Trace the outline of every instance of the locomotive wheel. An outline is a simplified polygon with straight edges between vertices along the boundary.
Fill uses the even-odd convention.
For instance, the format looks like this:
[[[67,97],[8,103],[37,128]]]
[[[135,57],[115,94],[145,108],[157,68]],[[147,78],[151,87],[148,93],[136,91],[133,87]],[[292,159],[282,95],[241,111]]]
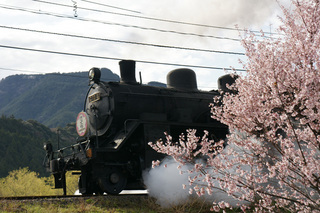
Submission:
[[[120,193],[125,187],[127,183],[127,179],[126,175],[122,172],[120,168],[114,167],[107,167],[103,176],[99,178],[99,184],[101,189],[108,194],[110,194],[115,195]]]

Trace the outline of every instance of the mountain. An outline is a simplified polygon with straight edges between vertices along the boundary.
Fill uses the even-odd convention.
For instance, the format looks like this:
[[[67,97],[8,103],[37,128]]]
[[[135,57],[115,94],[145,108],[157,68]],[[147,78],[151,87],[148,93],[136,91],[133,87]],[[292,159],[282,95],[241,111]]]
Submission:
[[[25,121],[20,119],[15,119],[13,116],[7,117],[3,115],[0,118],[0,168],[0,178],[7,176],[10,171],[21,168],[27,167],[31,170],[37,172],[42,176],[49,175],[49,174],[42,165],[46,153],[43,148],[44,143],[49,141],[52,143],[54,150],[56,150],[58,137],[56,132],[34,120]],[[76,139],[76,135],[75,124],[73,123],[59,130],[60,134],[59,135],[60,147],[62,147],[73,144]]]
[[[84,99],[88,89],[88,72],[79,72],[77,73],[67,73],[69,74],[54,73],[42,75],[18,75],[10,76],[0,81],[0,115],[13,116],[20,119],[26,120],[33,119],[49,127],[53,127],[64,126],[69,123],[75,121],[78,113],[83,110]],[[113,73],[108,69],[102,67],[102,80],[111,81],[119,81],[119,76]]]

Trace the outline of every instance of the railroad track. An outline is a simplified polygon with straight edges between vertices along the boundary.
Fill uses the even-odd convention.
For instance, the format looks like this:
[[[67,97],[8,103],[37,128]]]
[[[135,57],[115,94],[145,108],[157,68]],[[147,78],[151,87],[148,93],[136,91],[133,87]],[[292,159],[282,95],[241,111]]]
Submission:
[[[62,195],[42,196],[20,196],[4,197],[0,197],[0,200],[10,200],[12,201],[17,200],[22,201],[41,200],[52,200],[69,199],[86,198],[84,199],[97,198],[104,198],[109,199],[107,198],[112,198],[116,199],[117,198],[121,199],[126,198],[141,197],[148,197],[148,194],[120,194],[118,195],[94,195],[90,196],[86,195]]]
[[[76,198],[85,197],[87,196],[77,195],[65,195],[67,196],[59,195],[53,195],[51,196],[20,196],[0,197],[0,200],[28,200],[45,199],[52,199],[69,198]]]
[[[46,208],[51,209],[51,212],[59,212],[60,210],[64,212],[119,212],[117,211],[123,212],[132,211],[129,209],[134,209],[134,212],[140,212],[141,208],[145,209],[154,208],[156,200],[153,198],[148,196],[148,194],[122,194],[118,195],[104,195],[100,196],[96,195],[92,196],[75,195],[61,196],[24,196],[4,197],[0,197],[0,212],[34,212],[36,208],[42,213],[47,213]]]

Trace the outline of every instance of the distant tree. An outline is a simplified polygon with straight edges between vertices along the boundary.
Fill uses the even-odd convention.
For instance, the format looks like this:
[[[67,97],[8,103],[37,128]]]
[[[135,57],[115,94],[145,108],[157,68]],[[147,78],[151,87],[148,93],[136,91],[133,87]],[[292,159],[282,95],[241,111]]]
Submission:
[[[22,168],[24,169],[15,170],[11,171],[7,177],[0,179],[0,195],[3,196],[16,196],[49,195],[52,193],[51,187],[48,182],[47,184],[45,178],[39,178],[37,173],[31,171],[27,168]]]
[[[242,211],[250,207],[256,212],[275,211],[280,208],[295,212],[320,212],[320,63],[320,0],[292,0],[293,7],[289,10],[281,6],[284,13],[283,24],[279,29],[279,38],[270,38],[258,39],[251,33],[242,41],[249,61],[243,64],[248,73],[236,79],[236,83],[232,86],[236,93],[223,95],[221,99],[215,101],[221,104],[212,104],[212,117],[229,126],[231,133],[228,137],[228,146],[223,150],[222,142],[214,143],[205,136],[201,138],[197,136],[195,130],[188,131],[188,135],[181,138],[178,144],[172,142],[169,136],[167,143],[158,142],[152,146],[160,152],[166,153],[174,157],[181,164],[190,163],[194,165],[192,170],[195,174],[189,181],[192,188],[198,195],[212,194],[216,187],[240,201],[249,201],[248,205],[242,204]],[[222,201],[213,204],[213,210],[218,211],[230,206],[227,202]],[[206,162],[202,163],[194,159],[200,155],[205,156]],[[200,149],[195,145],[201,143]]]
[[[47,177],[39,177],[38,173],[31,171],[27,167],[16,170],[11,171],[7,177],[0,179],[0,196],[34,196],[57,195],[63,195],[63,189],[53,189],[54,185],[54,180],[53,176]],[[66,177],[68,189],[67,187],[67,194],[73,195],[78,188],[78,176],[75,176],[70,173],[67,173]]]

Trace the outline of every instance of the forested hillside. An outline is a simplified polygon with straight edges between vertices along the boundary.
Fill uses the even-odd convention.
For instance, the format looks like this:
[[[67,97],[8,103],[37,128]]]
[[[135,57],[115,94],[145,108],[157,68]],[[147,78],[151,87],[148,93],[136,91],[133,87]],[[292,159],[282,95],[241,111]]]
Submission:
[[[65,74],[55,73],[43,75],[18,75],[10,76],[0,81],[0,115],[12,116],[25,120],[31,119],[36,120],[45,125],[51,127],[64,126],[69,123],[75,121],[77,115],[83,108],[84,100],[88,87],[88,72],[78,72]],[[102,68],[102,80],[111,81],[119,81],[119,76],[113,73],[109,70],[105,68]]]
[[[21,168],[28,167],[32,171],[38,172],[42,176],[49,175],[42,166],[45,155],[43,148],[43,144],[48,141],[51,141],[56,151],[57,147],[57,130],[59,127],[60,133],[60,141],[61,147],[72,144],[76,141],[77,135],[74,122],[78,113],[83,110],[84,101],[88,88],[88,72],[80,72],[78,73],[61,74],[57,73],[42,75],[18,75],[10,76],[0,81],[0,178],[7,176],[10,171]],[[113,73],[109,69],[102,68],[102,81],[119,81],[119,76]],[[152,82],[148,85],[157,86],[166,86],[158,82]]]
[[[15,119],[12,115],[11,117],[1,116],[0,121],[0,178],[7,176],[10,171],[28,166],[30,170],[38,172],[42,175],[48,175],[42,165],[46,153],[43,148],[43,144],[46,142],[51,141],[55,149],[57,149],[57,138],[56,129],[52,130],[36,121],[32,120],[25,121],[20,119]],[[65,146],[74,143],[76,139],[76,135],[75,124],[70,124],[65,127],[60,129],[60,140],[61,146]]]

